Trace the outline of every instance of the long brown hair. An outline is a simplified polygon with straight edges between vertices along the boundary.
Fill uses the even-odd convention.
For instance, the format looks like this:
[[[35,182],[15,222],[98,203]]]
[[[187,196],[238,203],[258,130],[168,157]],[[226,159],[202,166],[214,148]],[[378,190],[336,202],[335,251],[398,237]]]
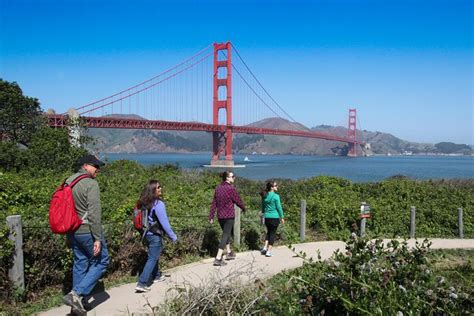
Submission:
[[[263,189],[260,193],[260,194],[263,200],[271,190],[272,188],[276,183],[276,181],[272,180],[266,183],[265,189]]]
[[[148,209],[151,209],[155,200],[162,200],[161,196],[158,195],[156,191],[158,186],[160,186],[160,183],[156,180],[150,180],[144,187],[142,191],[139,199],[137,203],[138,208],[144,207]]]

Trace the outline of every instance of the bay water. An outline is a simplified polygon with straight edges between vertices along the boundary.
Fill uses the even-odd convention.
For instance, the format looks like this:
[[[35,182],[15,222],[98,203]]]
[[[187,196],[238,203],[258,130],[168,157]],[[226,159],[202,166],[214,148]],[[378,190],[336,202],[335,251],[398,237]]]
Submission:
[[[391,176],[400,175],[407,176],[414,179],[474,179],[474,156],[382,156],[360,157],[353,158],[345,157],[307,156],[289,155],[241,155],[237,154],[233,156],[236,165],[246,165],[233,170],[237,176],[257,180],[262,180],[274,178],[299,179],[323,175],[342,177],[355,182],[372,182],[379,181]],[[111,161],[124,159],[136,161],[144,165],[154,165],[173,164],[182,168],[197,169],[208,169],[218,172],[224,170],[220,168],[207,168],[203,166],[210,164],[211,153],[161,153],[159,154],[107,154],[100,156]]]

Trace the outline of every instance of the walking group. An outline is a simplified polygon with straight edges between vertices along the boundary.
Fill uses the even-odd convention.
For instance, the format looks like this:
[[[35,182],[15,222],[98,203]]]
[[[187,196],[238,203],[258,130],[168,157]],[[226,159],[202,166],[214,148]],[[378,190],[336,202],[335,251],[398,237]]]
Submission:
[[[67,234],[67,241],[72,250],[74,259],[72,275],[73,279],[72,290],[63,297],[63,302],[72,308],[72,313],[80,315],[87,313],[88,305],[86,299],[104,273],[109,263],[109,255],[101,223],[101,209],[99,185],[96,179],[101,167],[106,164],[93,155],[87,155],[78,160],[79,171],[70,177],[64,182],[72,187],[72,194],[77,215],[82,219],[82,223],[78,229]],[[170,225],[162,195],[162,184],[156,180],[150,180],[144,187],[137,202],[137,208],[148,210],[147,217],[148,228],[143,232],[142,238],[147,248],[147,260],[139,277],[135,292],[140,293],[151,291],[151,284],[164,280],[159,268],[159,261],[163,248],[163,239],[166,235],[174,244],[179,239]],[[234,204],[244,212],[247,210],[234,185],[235,176],[232,171],[224,171],[222,175],[222,181],[216,188],[210,209],[209,222],[212,224],[216,216],[223,233],[219,244],[217,254],[213,262],[213,266],[223,266],[227,264],[224,260],[232,260],[236,258],[236,254],[231,249],[231,238],[233,231],[235,216]],[[278,184],[274,181],[269,181],[261,193],[262,201],[262,216],[267,229],[264,245],[261,250],[261,254],[269,258],[273,256],[272,250],[277,229],[280,223],[284,224],[284,215],[278,192]]]

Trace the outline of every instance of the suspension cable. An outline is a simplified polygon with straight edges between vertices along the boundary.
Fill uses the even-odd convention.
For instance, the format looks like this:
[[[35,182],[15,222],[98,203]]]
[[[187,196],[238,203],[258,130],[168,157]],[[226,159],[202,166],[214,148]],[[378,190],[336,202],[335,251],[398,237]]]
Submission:
[[[144,81],[140,83],[107,97],[101,99],[90,103],[85,105],[78,108],[75,110],[79,110],[84,108],[101,102],[114,97],[125,92],[127,92],[131,90],[147,83],[158,78],[171,71],[183,65],[184,64],[200,55],[208,49],[211,45],[211,43],[204,48],[202,49],[197,53],[178,64],[168,69],[156,76],[150,79]]]
[[[260,82],[256,77],[248,66],[243,59],[234,45],[232,45],[239,58],[242,62],[246,68],[259,85],[267,95],[278,107],[282,111],[286,114],[288,118],[289,118],[294,122],[296,122],[296,120],[283,109],[279,104],[279,103],[274,100],[274,99],[263,86]]]
[[[243,77],[233,63],[232,65],[233,69],[236,71],[239,76],[245,83],[248,87],[263,104],[269,109],[278,117],[282,119],[283,119],[280,115],[273,110],[257,93]]]
[[[177,72],[151,85],[136,91],[124,96],[117,100],[106,103],[100,106],[80,113],[82,115],[96,110],[102,108],[115,102],[138,94],[153,87],[174,77],[178,75],[200,63],[204,60],[206,59],[214,53],[212,52],[211,52],[196,62]]]
[[[282,119],[283,119],[280,115],[273,110],[258,94],[250,85],[244,78],[242,75],[235,66],[236,65],[232,64],[232,68],[236,71],[239,76],[246,84],[251,91],[256,95],[258,99],[260,99],[263,104],[278,117]],[[221,52],[223,53],[225,58],[227,58],[227,54],[224,53],[226,52]],[[216,75],[216,74],[217,73],[213,74]]]

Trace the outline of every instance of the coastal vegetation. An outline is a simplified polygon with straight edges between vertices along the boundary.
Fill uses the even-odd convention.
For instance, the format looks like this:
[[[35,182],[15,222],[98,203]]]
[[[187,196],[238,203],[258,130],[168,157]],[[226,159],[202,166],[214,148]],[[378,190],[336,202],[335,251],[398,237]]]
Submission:
[[[332,177],[316,177],[300,181],[280,180],[280,191],[287,219],[284,229],[279,231],[279,245],[298,242],[300,200],[305,199],[307,203],[308,240],[346,239],[353,233],[358,233],[360,201],[367,201],[372,207],[372,216],[368,221],[367,229],[368,237],[409,237],[409,209],[411,205],[417,205],[417,237],[457,237],[457,206],[465,209],[464,232],[466,238],[474,238],[474,226],[472,214],[474,207],[474,184],[472,180],[454,181],[419,181],[403,178],[395,178],[376,183],[353,183],[344,179]],[[158,178],[163,185],[168,212],[173,226],[182,241],[175,245],[168,245],[162,261],[165,267],[175,266],[194,258],[213,256],[215,252],[219,234],[218,225],[208,225],[207,215],[214,188],[219,182],[219,176],[213,173],[182,170],[174,166],[145,167],[129,161],[118,161],[107,164],[98,178],[101,189],[104,224],[112,260],[106,278],[115,278],[119,276],[136,275],[146,256],[131,223],[131,212],[143,184],[150,178]],[[47,222],[47,213],[50,197],[56,186],[69,175],[69,171],[60,172],[56,171],[34,169],[17,171],[3,171],[0,175],[1,243],[0,260],[2,265],[1,274],[2,302],[33,301],[45,290],[54,287],[58,291],[69,286],[72,258],[63,236],[51,234]],[[250,212],[243,215],[242,232],[243,245],[241,249],[256,249],[263,235],[263,229],[258,223],[259,198],[258,193],[264,183],[237,178],[236,185]],[[8,231],[5,225],[6,215],[22,215],[26,290],[21,293],[14,290],[7,277],[8,268],[11,263],[12,246],[7,237]]]
[[[289,271],[285,271],[267,280],[258,279],[252,284],[242,284],[236,281],[246,272],[233,272],[223,280],[212,280],[200,286],[184,289],[174,298],[153,308],[154,315],[181,315],[186,314],[227,315],[230,308],[235,315],[426,315],[471,315],[474,308],[473,291],[474,265],[474,250],[430,250],[428,241],[417,244],[414,249],[409,249],[405,242],[392,241],[385,245],[380,240],[370,241],[351,236],[344,252],[336,252],[331,259],[324,261],[306,259],[306,253],[296,254],[304,258],[305,262],[302,267]]]

